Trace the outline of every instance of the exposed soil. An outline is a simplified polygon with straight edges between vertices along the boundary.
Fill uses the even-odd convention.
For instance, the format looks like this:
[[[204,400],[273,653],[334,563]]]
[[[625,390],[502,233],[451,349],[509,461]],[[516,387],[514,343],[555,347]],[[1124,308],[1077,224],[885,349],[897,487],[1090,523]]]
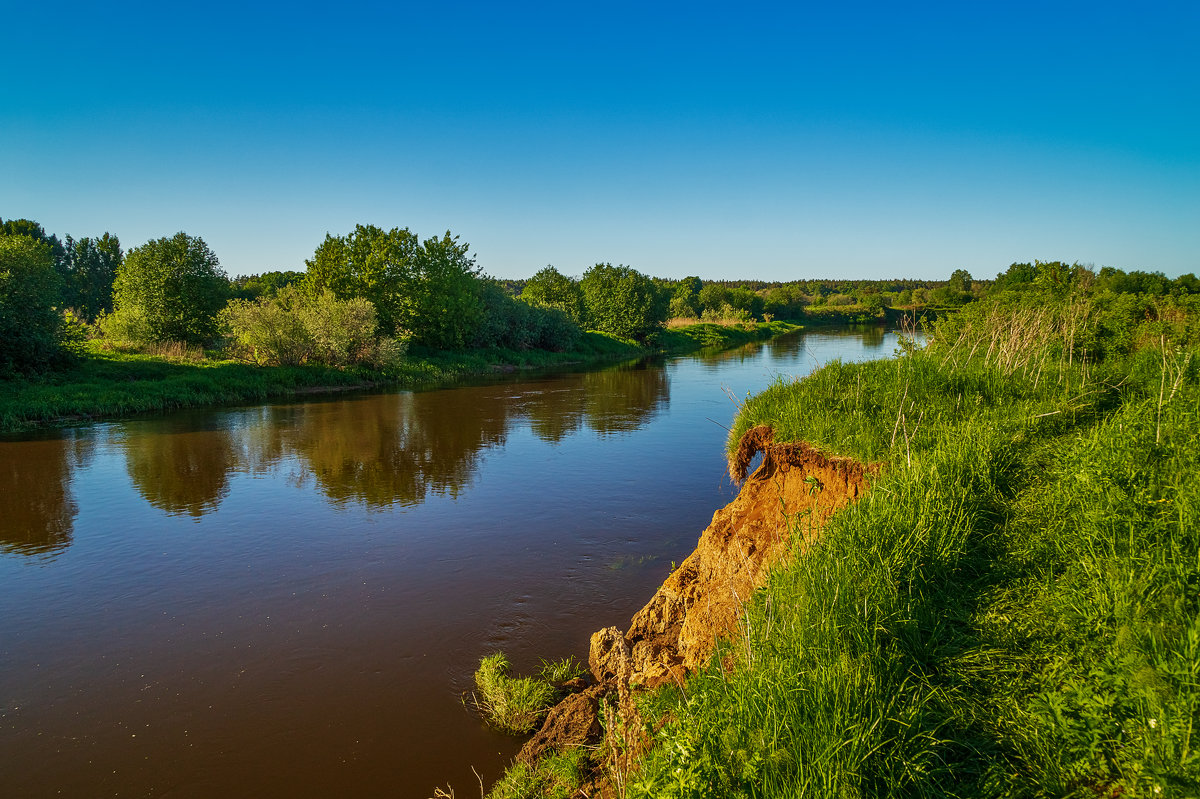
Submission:
[[[542,730],[522,748],[520,759],[533,763],[547,750],[595,740],[597,728],[578,715],[596,709],[598,698],[616,687],[622,649],[629,652],[630,685],[650,689],[667,682],[682,683],[687,673],[702,667],[713,652],[717,639],[736,634],[744,604],[766,581],[769,570],[786,558],[803,552],[823,528],[830,515],[860,497],[867,490],[869,477],[879,472],[881,464],[862,464],[852,459],[827,456],[803,442],[775,444],[770,427],[758,426],[744,433],[729,466],[732,477],[745,482],[737,498],[715,513],[693,553],[673,572],[646,605],[634,617],[627,633],[611,627],[593,634],[588,662],[597,685],[583,694],[575,694],[550,713]],[[764,461],[747,480],[746,470],[760,451]]]

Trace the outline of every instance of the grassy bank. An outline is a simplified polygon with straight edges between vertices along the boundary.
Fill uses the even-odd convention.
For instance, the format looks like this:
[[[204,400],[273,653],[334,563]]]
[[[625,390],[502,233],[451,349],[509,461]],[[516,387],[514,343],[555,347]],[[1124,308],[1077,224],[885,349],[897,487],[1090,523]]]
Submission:
[[[941,322],[926,349],[910,345],[898,359],[853,364],[831,363],[801,381],[782,381],[745,403],[730,436],[731,453],[742,432],[769,424],[779,440],[805,440],[830,453],[887,464],[864,499],[834,516],[819,542],[779,571],[750,599],[739,639],[724,643],[706,671],[640,700],[647,750],[632,768],[594,758],[614,797],[1196,797],[1200,788],[1200,306],[1168,297],[1092,295],[1086,286],[993,297]],[[496,787],[496,797],[526,796],[510,778]]]
[[[833,519],[821,543],[774,577],[749,605],[743,639],[729,644],[714,666],[677,690],[647,699],[650,717],[660,719],[654,746],[628,784],[629,796],[1200,796],[1200,388],[1195,309],[1147,298],[1123,304],[1082,296],[1000,298],[943,323],[929,348],[891,361],[829,365],[800,382],[781,382],[746,403],[730,439],[757,424],[773,425],[779,439],[804,439],[830,452],[889,464],[866,498]]]
[[[254,402],[373,387],[416,388],[446,384],[461,378],[509,370],[568,368],[634,358],[657,352],[688,352],[709,346],[730,347],[771,337],[797,328],[781,323],[755,325],[747,329],[709,325],[665,333],[653,348],[599,333],[586,333],[577,348],[566,352],[490,349],[455,352],[414,351],[387,374],[362,368],[340,369],[322,366],[260,367],[236,361],[201,357],[168,357],[108,350],[94,341],[70,368],[33,377],[0,380],[0,432],[17,432],[34,428],[190,408]]]

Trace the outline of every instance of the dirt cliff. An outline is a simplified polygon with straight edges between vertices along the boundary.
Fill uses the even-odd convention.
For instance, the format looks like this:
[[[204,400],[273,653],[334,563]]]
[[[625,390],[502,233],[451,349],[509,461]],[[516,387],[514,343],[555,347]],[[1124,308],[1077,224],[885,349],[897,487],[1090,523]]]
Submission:
[[[850,459],[828,457],[803,442],[775,444],[769,427],[756,427],[744,434],[730,466],[733,478],[746,481],[736,499],[715,513],[693,552],[634,617],[624,637],[632,656],[632,684],[651,688],[670,680],[682,680],[684,673],[701,667],[711,654],[718,638],[735,633],[744,603],[766,580],[768,572],[783,559],[802,550],[818,534],[831,514],[859,497],[867,489],[867,476],[878,471],[878,466],[867,466]],[[612,661],[613,630],[593,635],[589,663],[598,682],[611,681],[615,671]],[[745,471],[758,453],[763,453],[763,464],[746,480]]]
[[[614,687],[622,649],[629,659],[630,685],[653,688],[667,681],[682,681],[687,673],[701,667],[710,656],[718,639],[736,632],[744,603],[765,581],[770,570],[783,559],[804,551],[835,511],[854,501],[867,490],[868,478],[879,471],[879,464],[865,465],[851,459],[826,456],[803,442],[775,444],[770,427],[756,427],[744,434],[730,463],[731,477],[744,483],[737,498],[715,513],[693,552],[668,578],[647,604],[634,616],[628,632],[609,627],[592,635],[589,665],[601,691],[589,693],[587,704],[593,706],[599,694]],[[576,719],[568,726],[560,716],[576,716],[586,700],[572,698],[570,708],[555,708],[545,728],[560,726],[587,732],[587,737],[576,740],[538,734],[518,756],[527,762],[535,761],[546,748],[595,742],[596,727]],[[763,455],[762,463],[747,480],[746,471],[758,453]]]

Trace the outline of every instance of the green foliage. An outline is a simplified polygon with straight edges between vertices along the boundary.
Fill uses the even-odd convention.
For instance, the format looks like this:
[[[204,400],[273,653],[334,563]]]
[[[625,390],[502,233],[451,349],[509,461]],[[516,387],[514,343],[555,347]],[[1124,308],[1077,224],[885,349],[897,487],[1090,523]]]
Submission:
[[[231,298],[252,300],[263,296],[273,297],[286,287],[300,285],[306,277],[306,273],[295,271],[269,271],[257,275],[241,276],[231,281],[230,292]]]
[[[308,361],[315,347],[311,333],[305,326],[301,313],[304,298],[293,290],[272,298],[261,297],[256,301],[231,299],[222,314],[222,323],[228,330],[230,352],[236,357],[260,365],[298,365]],[[329,291],[324,295],[333,296]]]
[[[529,304],[522,299],[513,298],[500,284],[491,280],[483,280],[480,287],[482,307],[481,321],[476,328],[471,343],[474,347],[525,350],[533,348],[554,351],[566,351],[578,345],[581,329],[558,307]]]
[[[392,228],[389,232],[372,225],[358,225],[350,235],[337,237],[327,234],[323,243],[317,247],[312,259],[307,261],[306,290],[314,296],[328,290],[341,300],[359,297],[369,300],[375,307],[381,329],[390,335],[410,330],[414,315],[413,296],[419,289],[419,277],[416,262],[420,245],[417,236],[407,229]]]
[[[218,333],[218,315],[224,306],[228,289],[228,279],[220,268],[218,260],[202,239],[180,232],[173,237],[153,240],[129,252],[118,269],[113,288],[115,320],[110,320],[104,330],[121,331],[127,341],[138,344],[172,341],[205,344],[215,339]]]
[[[584,324],[584,308],[581,290],[578,282],[561,274],[552,266],[547,266],[527,281],[520,295],[522,300],[531,305],[559,309],[577,326]]]
[[[413,317],[409,327],[416,342],[426,345],[446,349],[457,349],[467,345],[482,317],[483,307],[479,295],[480,271],[469,251],[469,245],[460,242],[447,231],[442,237],[425,239],[418,254],[419,280],[413,299]]]
[[[699,303],[699,293],[703,286],[701,279],[693,276],[684,278],[676,286],[669,304],[669,318],[699,318],[701,311],[701,307]]]
[[[560,695],[554,687],[543,679],[527,677],[517,678],[509,676],[510,663],[503,653],[497,652],[482,659],[475,675],[476,690],[475,699],[476,705],[489,724],[507,732],[522,734],[532,731]]]
[[[663,328],[668,311],[668,299],[650,278],[626,266],[614,266],[605,263],[595,265],[585,273],[580,283],[589,325],[593,329],[642,342]]]
[[[441,238],[430,238],[421,243],[410,230],[394,228],[389,231],[373,226],[358,225],[353,233],[344,237],[327,236],[307,264],[306,289],[315,295],[329,289],[339,300],[360,297],[368,300],[375,306],[381,330],[388,335],[401,335],[422,346],[454,350],[465,346],[472,338],[483,312],[479,283],[479,271],[468,251],[469,247],[448,232]]]
[[[25,235],[0,235],[0,374],[46,369],[62,354],[63,318],[56,306],[59,301],[61,282],[54,268],[50,246],[44,241]]]
[[[113,310],[113,285],[124,256],[118,238],[107,233],[97,239],[85,237],[77,241],[67,235],[64,254],[66,283],[63,298],[64,307],[74,309],[85,321],[92,321]]]
[[[222,318],[229,331],[231,352],[237,357],[261,365],[296,365],[312,362],[339,367],[368,364],[387,371],[394,368],[405,350],[403,343],[387,337],[377,340],[375,336],[377,325],[375,311],[370,302],[362,298],[339,300],[328,290],[313,298],[292,287],[286,287],[272,297],[260,297],[257,301],[231,300]]]

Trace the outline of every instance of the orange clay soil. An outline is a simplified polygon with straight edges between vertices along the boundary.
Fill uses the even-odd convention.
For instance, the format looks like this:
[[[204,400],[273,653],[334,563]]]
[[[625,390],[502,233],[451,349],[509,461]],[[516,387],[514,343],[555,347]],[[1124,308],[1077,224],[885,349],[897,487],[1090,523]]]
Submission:
[[[865,465],[849,458],[830,458],[805,443],[774,443],[771,427],[759,426],[745,432],[730,463],[731,476],[744,484],[737,498],[716,513],[692,554],[668,578],[648,603],[635,615],[627,633],[610,627],[593,634],[588,664],[598,685],[584,696],[570,697],[551,711],[542,730],[587,730],[587,735],[536,735],[517,756],[525,762],[535,762],[546,749],[594,742],[599,728],[577,717],[595,707],[600,694],[614,688],[625,651],[630,684],[650,689],[669,681],[681,683],[686,674],[703,666],[714,650],[717,639],[735,634],[745,601],[764,583],[771,568],[794,553],[802,553],[820,532],[832,513],[857,499],[867,490],[869,477],[879,472],[880,464]],[[747,480],[745,471],[760,451],[764,461]],[[571,714],[572,724],[558,716]]]

